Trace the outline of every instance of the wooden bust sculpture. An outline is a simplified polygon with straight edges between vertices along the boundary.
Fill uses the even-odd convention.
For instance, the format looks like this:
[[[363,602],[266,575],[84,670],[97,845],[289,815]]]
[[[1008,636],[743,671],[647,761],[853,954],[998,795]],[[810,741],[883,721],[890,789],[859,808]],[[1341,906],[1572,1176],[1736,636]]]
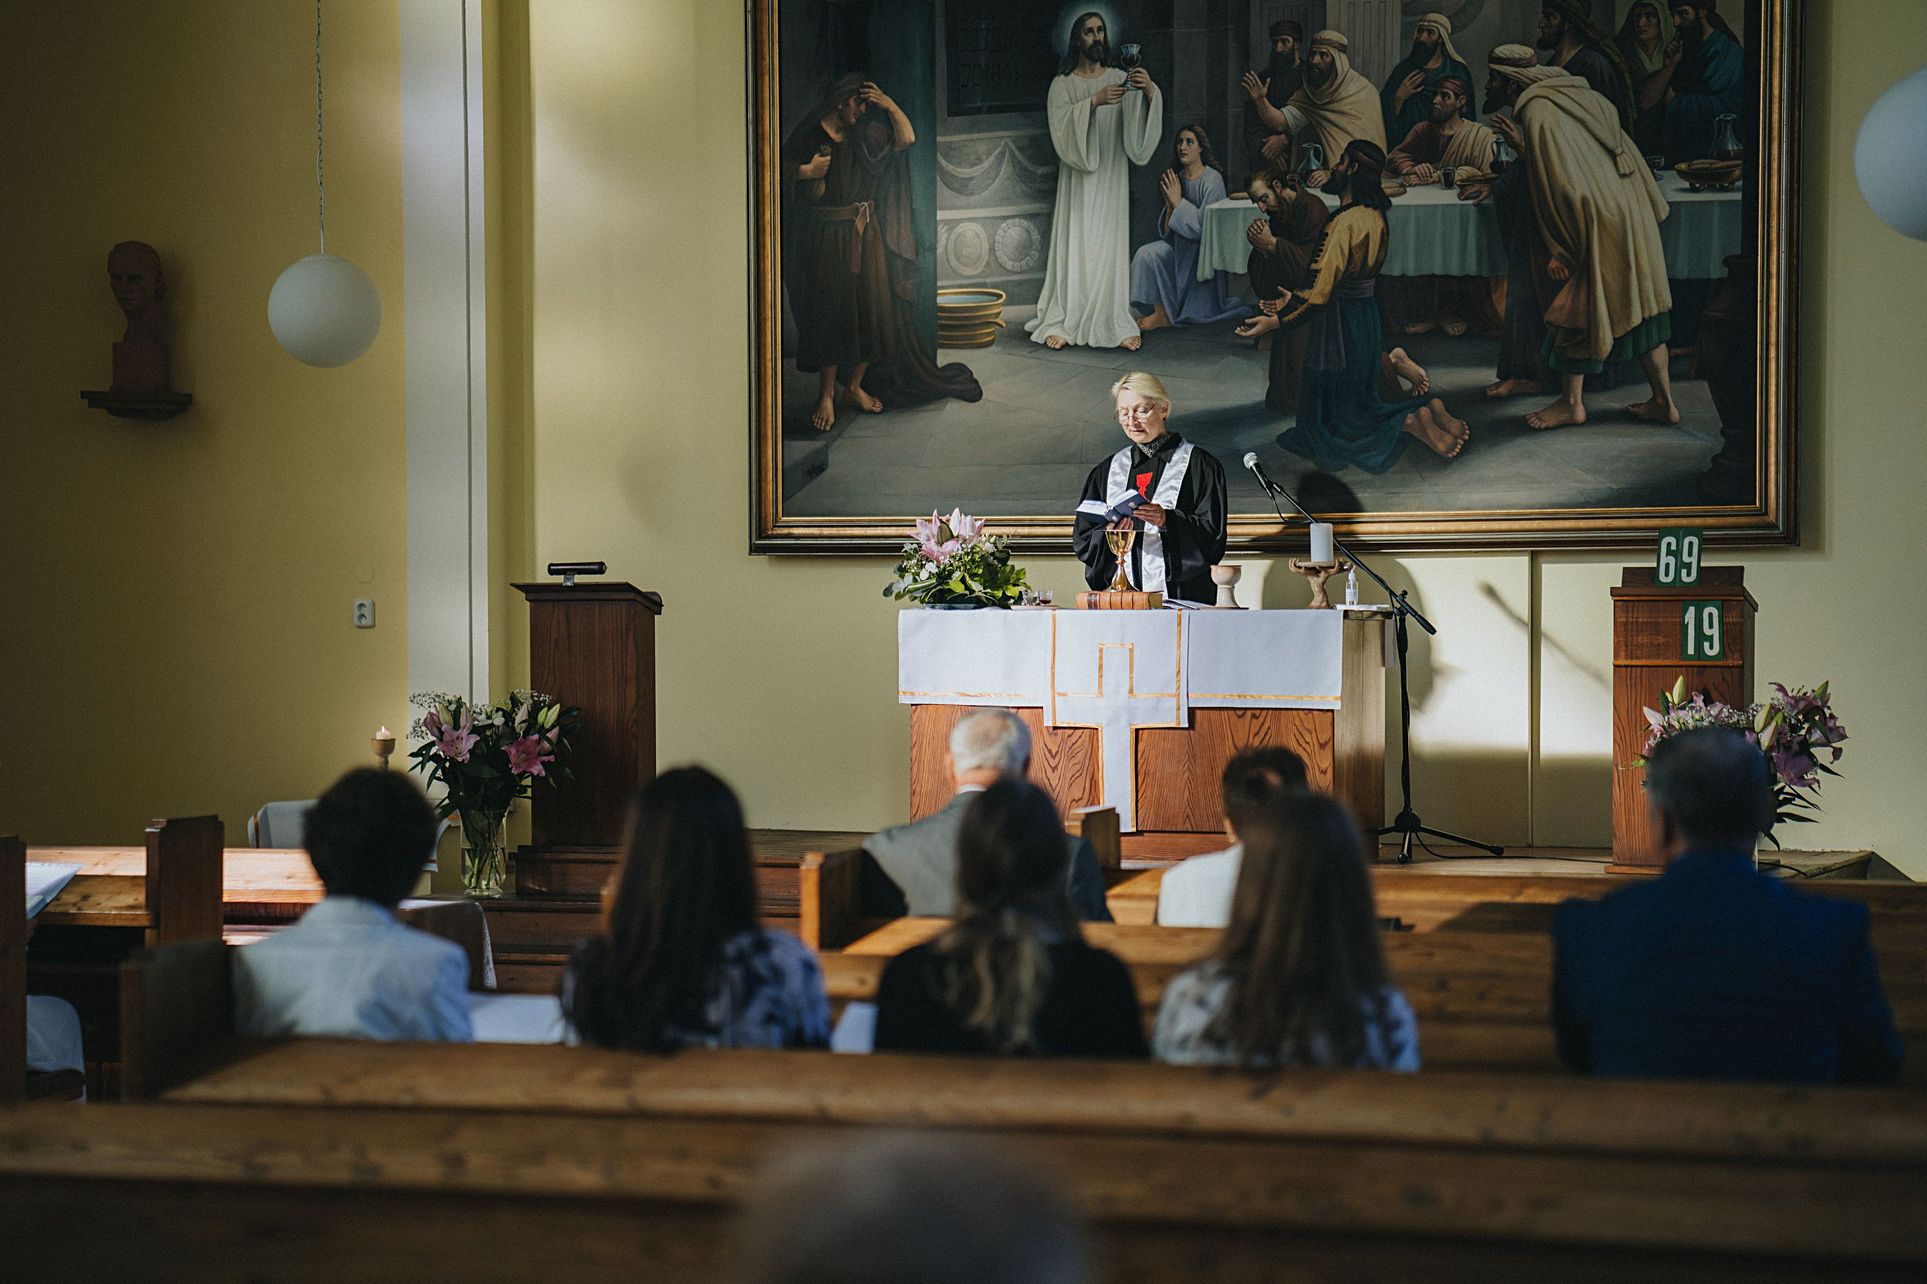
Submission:
[[[113,393],[162,393],[170,391],[168,357],[165,342],[165,281],[159,255],[152,246],[135,240],[116,244],[107,256],[111,289],[128,322],[122,340],[113,345]]]

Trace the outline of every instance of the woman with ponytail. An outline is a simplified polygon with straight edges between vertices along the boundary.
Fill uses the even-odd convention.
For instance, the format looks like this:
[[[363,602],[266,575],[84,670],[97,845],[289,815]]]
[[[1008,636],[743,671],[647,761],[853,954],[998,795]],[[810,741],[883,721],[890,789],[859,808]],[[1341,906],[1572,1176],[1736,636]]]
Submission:
[[[1005,778],[981,792],[966,809],[958,837],[958,921],[938,939],[897,956],[886,966],[879,985],[875,1048],[879,1051],[967,1052],[1047,1056],[1143,1057],[1147,1050],[1135,993],[1128,970],[1114,955],[1084,943],[1068,891],[1068,848],[1059,814],[1047,794],[1024,780]]]

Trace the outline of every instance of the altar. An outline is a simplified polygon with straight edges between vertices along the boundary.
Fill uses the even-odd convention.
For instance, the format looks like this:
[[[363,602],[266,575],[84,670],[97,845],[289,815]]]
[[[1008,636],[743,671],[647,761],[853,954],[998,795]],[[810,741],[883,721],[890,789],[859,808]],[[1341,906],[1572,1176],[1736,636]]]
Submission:
[[[911,814],[916,819],[940,809],[952,795],[947,743],[951,727],[970,706],[1010,707],[1029,723],[1035,740],[1031,777],[1050,792],[1061,810],[1110,805],[1140,854],[1161,854],[1160,836],[1169,836],[1170,855],[1184,854],[1221,829],[1218,776],[1229,757],[1247,746],[1277,744],[1302,756],[1314,786],[1342,798],[1367,829],[1383,824],[1386,628],[1383,616],[1327,610],[1189,610],[1125,611],[912,609],[899,614],[899,702],[912,705]]]

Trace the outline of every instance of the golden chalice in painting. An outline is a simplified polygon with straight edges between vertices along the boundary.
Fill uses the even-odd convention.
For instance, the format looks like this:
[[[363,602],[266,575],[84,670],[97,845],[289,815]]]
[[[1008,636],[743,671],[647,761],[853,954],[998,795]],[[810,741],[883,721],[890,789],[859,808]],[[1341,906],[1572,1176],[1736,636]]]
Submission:
[[[1136,529],[1129,527],[1119,528],[1113,527],[1105,531],[1106,542],[1116,561],[1116,571],[1112,582],[1106,591],[1113,592],[1128,592],[1133,590],[1127,576],[1129,554],[1136,537]]]

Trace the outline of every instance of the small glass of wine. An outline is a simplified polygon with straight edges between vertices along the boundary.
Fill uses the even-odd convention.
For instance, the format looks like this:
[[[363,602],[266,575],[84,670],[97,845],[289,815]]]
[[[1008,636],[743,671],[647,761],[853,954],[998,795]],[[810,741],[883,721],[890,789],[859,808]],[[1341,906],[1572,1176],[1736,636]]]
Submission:
[[[1140,43],[1123,43],[1119,47],[1119,59],[1120,65],[1127,73],[1138,69],[1142,63],[1142,51]]]

